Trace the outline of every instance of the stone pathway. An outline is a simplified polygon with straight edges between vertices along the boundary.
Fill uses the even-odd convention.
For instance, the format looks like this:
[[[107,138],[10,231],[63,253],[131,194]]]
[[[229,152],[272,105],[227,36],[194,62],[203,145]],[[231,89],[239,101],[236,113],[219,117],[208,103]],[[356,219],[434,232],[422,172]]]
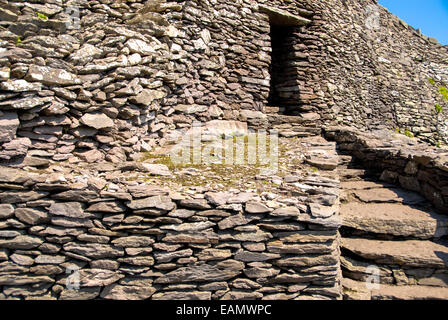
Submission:
[[[341,235],[341,264],[343,275],[343,290],[344,300],[395,300],[448,299],[448,244],[446,240],[448,233],[448,217],[437,213],[429,203],[417,193],[406,191],[391,184],[379,182],[367,171],[356,165],[356,160],[343,154],[340,158],[339,173],[341,177],[341,203],[340,212],[342,220]]]

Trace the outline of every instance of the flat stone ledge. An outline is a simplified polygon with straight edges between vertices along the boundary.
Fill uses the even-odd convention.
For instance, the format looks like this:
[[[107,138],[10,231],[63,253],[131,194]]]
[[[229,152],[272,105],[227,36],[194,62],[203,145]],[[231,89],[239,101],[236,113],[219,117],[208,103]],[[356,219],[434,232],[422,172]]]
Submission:
[[[263,5],[259,5],[259,10],[264,13],[265,13],[269,16],[271,24],[277,26],[302,26],[310,24],[311,20],[298,16],[292,14],[284,10],[279,9],[268,6]]]

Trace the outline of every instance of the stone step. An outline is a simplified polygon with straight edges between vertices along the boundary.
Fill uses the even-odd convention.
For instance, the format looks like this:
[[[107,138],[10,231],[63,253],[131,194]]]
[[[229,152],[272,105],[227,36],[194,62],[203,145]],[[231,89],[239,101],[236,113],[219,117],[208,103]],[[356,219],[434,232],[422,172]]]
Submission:
[[[347,195],[348,199],[355,199],[351,201],[358,201],[364,203],[399,203],[409,205],[425,205],[429,203],[423,197],[418,194],[414,192],[404,190],[396,187],[390,188],[374,187],[369,189],[355,188],[353,189],[344,189],[345,194]],[[358,184],[352,184],[355,185],[365,185],[369,182],[362,181]],[[348,185],[344,184],[346,186]]]
[[[312,127],[307,127],[292,125],[290,124],[286,126],[282,125],[277,126],[273,126],[273,129],[278,130],[279,134],[279,136],[284,137],[290,138],[295,137],[310,137],[317,136],[321,134],[321,130],[320,128]]]
[[[342,167],[337,169],[340,177],[341,182],[348,181],[359,181],[366,177],[368,173],[368,171],[364,169],[349,169]]]
[[[353,202],[340,205],[340,212],[343,222],[343,226],[365,232],[386,235],[391,235],[401,237],[410,237],[424,239],[439,238],[448,234],[448,217],[439,215],[431,211],[405,205],[398,203],[366,203]]]
[[[434,268],[448,271],[448,242],[442,242],[438,243],[425,240],[387,241],[381,240],[374,240],[359,238],[342,238],[341,243],[342,248],[361,258],[380,264],[389,265],[397,265],[402,267],[415,268]]]
[[[401,286],[380,284],[378,288],[369,288],[366,282],[360,282],[345,278],[342,279],[343,295],[345,300],[448,300],[448,288],[414,285]]]
[[[346,168],[347,168],[347,166],[355,161],[353,156],[349,155],[339,155],[339,166]]]
[[[267,114],[267,117],[271,125],[288,124],[310,124],[314,123],[316,119],[305,117],[303,115],[297,116],[291,115],[287,115],[271,113],[272,114]]]

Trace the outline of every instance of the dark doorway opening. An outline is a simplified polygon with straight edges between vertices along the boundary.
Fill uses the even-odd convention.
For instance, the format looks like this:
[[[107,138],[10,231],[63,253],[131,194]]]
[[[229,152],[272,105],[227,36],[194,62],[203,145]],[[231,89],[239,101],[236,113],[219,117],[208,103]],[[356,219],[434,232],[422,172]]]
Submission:
[[[270,33],[272,50],[270,72],[271,79],[270,88],[270,93],[268,99],[269,106],[279,108],[279,112],[286,115],[295,115],[299,113],[297,109],[299,92],[298,69],[295,63],[295,53],[297,50],[297,37],[294,35],[298,28],[289,26],[281,26],[271,25],[271,29]]]

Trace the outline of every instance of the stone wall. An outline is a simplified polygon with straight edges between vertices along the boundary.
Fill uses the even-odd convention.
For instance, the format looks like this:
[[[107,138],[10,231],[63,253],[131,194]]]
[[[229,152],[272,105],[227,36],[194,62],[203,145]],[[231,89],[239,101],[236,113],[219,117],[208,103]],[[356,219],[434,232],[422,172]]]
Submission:
[[[294,123],[305,126],[305,132],[333,124],[351,125],[363,129],[374,129],[380,127],[407,129],[420,137],[433,142],[445,139],[445,111],[438,114],[434,105],[446,106],[437,88],[447,83],[447,50],[403,23],[370,0],[345,2],[331,1],[227,1],[138,1],[113,3],[109,1],[81,1],[74,7],[70,1],[63,5],[39,1],[17,2],[3,0],[0,5],[2,15],[0,64],[1,68],[0,127],[1,160],[8,163],[42,165],[51,160],[77,162],[77,158],[94,162],[105,160],[115,162],[132,159],[136,152],[150,150],[153,145],[168,142],[174,129],[187,130],[194,121],[244,121],[251,127],[283,129]],[[379,10],[380,28],[367,28],[371,13],[364,8],[372,5]],[[79,26],[70,14],[73,7],[79,9]],[[278,113],[296,117],[278,117]]]
[[[446,142],[446,110],[439,114],[435,111],[435,105],[440,104],[446,108],[447,101],[442,100],[437,88],[448,83],[448,48],[424,36],[379,5],[374,0],[350,1],[328,0],[319,2],[309,1],[309,5],[314,12],[313,23],[310,27],[319,43],[320,58],[315,60],[316,76],[319,80],[320,90],[315,93],[322,96],[325,108],[321,111],[326,124],[335,123],[351,126],[363,130],[369,130],[382,128],[407,130],[425,140],[435,142],[439,140]]]
[[[161,106],[162,99],[168,95],[173,85],[173,64],[169,47],[170,37],[176,36],[177,30],[168,24],[161,14],[155,12],[142,23],[135,22],[136,12],[144,6],[139,2],[130,3],[103,1],[79,1],[76,6],[68,1],[64,6],[52,3],[37,1],[20,2],[2,1],[0,7],[5,18],[2,22],[0,63],[2,72],[0,101],[1,117],[1,159],[8,162],[41,165],[49,160],[64,161],[78,158],[92,162],[105,160],[115,162],[124,161],[135,153],[151,149],[146,141],[158,136],[157,132],[169,124],[170,120],[164,116],[173,112]],[[161,8],[157,7],[152,11],[171,12],[175,13],[181,9],[176,3]],[[79,8],[79,23],[67,14]],[[23,155],[29,156],[23,163]],[[165,119],[162,125],[161,118]]]
[[[331,197],[337,203],[337,196],[330,196],[338,185],[338,181],[309,177],[307,190],[316,190],[315,200],[310,196],[311,213],[305,204],[279,194],[231,191],[218,192],[201,187],[188,188],[183,192],[177,192],[161,185],[126,179],[126,172],[115,166],[91,166],[90,171],[82,168],[83,176],[60,167],[56,171],[41,173],[8,168],[0,170],[0,299],[175,299],[334,299],[341,298],[339,254],[339,224],[337,207],[319,206],[319,199],[327,205]],[[78,289],[68,285],[76,286],[76,278],[80,281]]]
[[[351,128],[337,127],[333,128],[327,128],[325,133],[326,137],[337,142],[340,151],[355,156],[357,160],[361,161],[366,169],[370,169],[383,181],[399,185],[405,189],[419,193],[432,203],[437,210],[444,214],[448,214],[448,183],[448,160],[446,150],[432,147],[400,134],[395,134],[388,131],[379,131],[369,134],[362,133]]]

